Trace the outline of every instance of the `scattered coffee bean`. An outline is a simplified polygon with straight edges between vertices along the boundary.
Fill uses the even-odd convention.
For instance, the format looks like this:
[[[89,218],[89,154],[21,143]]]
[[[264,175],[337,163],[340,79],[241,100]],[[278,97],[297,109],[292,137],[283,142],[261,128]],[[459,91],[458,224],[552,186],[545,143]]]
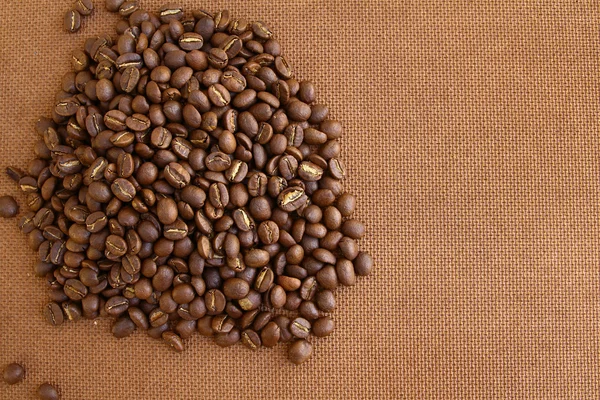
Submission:
[[[38,397],[42,400],[59,400],[59,395],[57,389],[52,385],[48,383],[43,383],[38,387],[37,391]]]
[[[64,27],[67,31],[72,33],[76,32],[80,29],[81,25],[81,14],[76,10],[69,10],[64,17]]]
[[[11,363],[5,367],[3,374],[3,378],[6,383],[10,385],[13,385],[22,381],[25,377],[25,371],[22,365],[15,363]]]
[[[94,8],[92,0],[76,0],[75,2],[74,9],[78,12],[83,16],[87,16],[91,14]]]

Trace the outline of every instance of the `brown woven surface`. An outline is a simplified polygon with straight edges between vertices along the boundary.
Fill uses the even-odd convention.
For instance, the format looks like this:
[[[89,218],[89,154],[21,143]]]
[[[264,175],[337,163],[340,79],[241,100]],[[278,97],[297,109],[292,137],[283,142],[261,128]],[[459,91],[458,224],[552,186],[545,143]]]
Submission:
[[[518,2],[397,2],[248,0],[201,2],[207,11],[228,7],[237,16],[264,19],[275,31],[299,76],[316,82],[319,101],[329,104],[333,115],[344,123],[343,156],[351,172],[345,186],[358,196],[358,214],[369,230],[361,246],[371,252],[376,262],[375,272],[356,286],[339,292],[334,336],[315,341],[313,360],[297,368],[286,361],[284,347],[252,353],[242,346],[222,349],[198,335],[188,341],[188,350],[180,355],[141,334],[118,341],[109,332],[109,323],[84,321],[54,329],[44,322],[39,309],[46,299],[45,283],[31,274],[34,256],[16,227],[16,220],[0,220],[0,365],[19,360],[29,369],[26,383],[11,387],[0,383],[0,399],[33,399],[36,386],[46,379],[60,386],[63,400],[146,399],[384,399],[415,398],[599,399],[598,347],[599,181],[598,120],[598,6],[594,1]],[[35,118],[48,113],[72,49],[83,44],[84,37],[112,29],[117,17],[104,11],[103,1],[95,0],[97,10],[76,36],[62,33],[62,15],[73,1],[7,0],[0,9],[0,166],[25,164],[32,156]],[[0,193],[17,193],[15,186],[1,175]],[[145,7],[155,10],[161,1],[143,0]],[[182,1],[189,7],[200,2]]]

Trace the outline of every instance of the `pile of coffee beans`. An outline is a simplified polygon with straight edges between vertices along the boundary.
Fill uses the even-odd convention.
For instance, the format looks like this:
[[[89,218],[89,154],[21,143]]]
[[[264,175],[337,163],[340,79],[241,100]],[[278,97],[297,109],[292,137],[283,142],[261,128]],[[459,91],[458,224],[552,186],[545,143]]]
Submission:
[[[81,16],[90,16],[94,8],[92,0],[76,0],[73,6],[70,10],[65,13],[63,22],[65,30],[72,33],[79,31],[81,27]]]
[[[45,317],[53,326],[83,318],[114,317],[113,334],[120,339],[139,329],[181,351],[185,340],[196,332],[213,338],[220,347],[241,343],[253,350],[290,341],[289,360],[298,364],[307,360],[313,351],[309,336],[325,337],[334,331],[335,290],[339,285],[353,286],[357,275],[369,275],[374,260],[356,244],[366,231],[363,224],[352,217],[357,200],[341,186],[347,170],[340,158],[342,124],[328,117],[328,106],[316,102],[316,88],[310,81],[298,81],[271,29],[264,22],[235,18],[226,10],[214,14],[196,9],[187,14],[180,5],[166,4],[156,14],[142,9],[136,1],[106,0],[106,8],[123,16],[116,26],[117,38],[106,35],[86,39],[84,49],[72,52],[72,72],[65,73],[51,118],[40,118],[36,126],[40,138],[35,145],[36,158],[30,162],[26,173],[11,167],[7,172],[27,195],[28,211],[18,224],[40,256],[34,273],[47,279],[51,301],[43,309]]]

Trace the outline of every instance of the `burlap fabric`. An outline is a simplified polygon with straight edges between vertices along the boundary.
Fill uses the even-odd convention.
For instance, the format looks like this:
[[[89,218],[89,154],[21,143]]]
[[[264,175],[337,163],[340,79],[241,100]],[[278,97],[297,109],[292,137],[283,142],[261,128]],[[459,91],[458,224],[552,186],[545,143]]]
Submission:
[[[361,244],[376,259],[375,273],[349,289],[338,290],[335,334],[316,341],[314,358],[298,368],[286,361],[285,346],[253,353],[242,346],[222,349],[199,335],[188,341],[186,353],[179,354],[140,333],[120,341],[111,336],[108,321],[84,321],[53,328],[44,322],[39,309],[46,300],[45,283],[30,272],[35,258],[13,220],[0,220],[0,365],[19,360],[29,369],[26,382],[15,386],[0,385],[0,399],[33,399],[36,386],[46,380],[59,385],[64,400],[165,399],[599,399],[598,346],[598,219],[598,3],[591,1],[440,2],[326,1],[207,1],[200,3],[184,0],[185,5],[215,10],[227,7],[237,16],[263,19],[274,29],[299,77],[316,82],[319,101],[330,105],[332,115],[344,122],[343,157],[351,174],[344,185],[358,196],[357,216],[367,223],[368,234]],[[83,45],[84,37],[113,29],[117,16],[108,14],[99,0],[93,18],[84,18],[82,32],[73,36],[62,31],[62,15],[73,1],[7,0],[0,9],[0,165],[25,165],[32,156],[35,118],[49,112],[62,74],[68,71],[70,50]],[[0,192],[17,193],[15,185],[2,174]],[[143,0],[145,7],[156,9],[161,1]]]

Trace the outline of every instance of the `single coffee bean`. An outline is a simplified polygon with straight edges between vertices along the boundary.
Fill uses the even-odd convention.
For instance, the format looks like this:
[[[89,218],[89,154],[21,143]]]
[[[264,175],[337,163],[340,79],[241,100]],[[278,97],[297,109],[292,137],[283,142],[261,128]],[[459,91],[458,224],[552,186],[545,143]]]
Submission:
[[[80,29],[81,25],[81,14],[76,10],[69,10],[64,17],[64,29],[72,33],[76,32]]]
[[[123,338],[131,335],[135,330],[136,326],[131,319],[127,316],[120,316],[115,322],[112,327],[111,331],[113,335],[117,338]]]
[[[354,239],[358,239],[362,237],[365,232],[365,228],[363,224],[359,221],[354,219],[349,219],[343,223],[341,229],[342,233],[349,237]]]
[[[38,387],[37,392],[38,397],[42,400],[59,400],[59,395],[57,389],[52,385],[48,383],[43,383]]]
[[[236,278],[231,278],[226,280],[224,284],[223,289],[224,293],[227,298],[237,300],[242,299],[248,295],[250,288],[249,283],[242,279]]]
[[[272,347],[276,345],[279,341],[280,337],[280,329],[278,325],[274,322],[269,322],[261,331],[261,338],[262,344],[266,347]]]
[[[288,357],[291,362],[297,365],[301,364],[305,362],[309,359],[312,354],[312,345],[307,341],[302,339],[293,343],[289,346],[288,353]]]
[[[64,290],[66,295],[72,300],[79,301],[84,298],[87,294],[88,290],[86,286],[80,281],[76,279],[68,279],[65,283]]]
[[[5,218],[11,218],[15,217],[18,213],[19,209],[18,204],[12,196],[0,196],[0,217]]]
[[[3,372],[3,378],[6,383],[10,385],[13,385],[22,381],[25,377],[25,369],[19,364],[15,363],[11,363],[6,366]]]
[[[207,315],[216,315],[221,313],[225,308],[226,302],[226,298],[220,290],[215,289],[211,289],[206,293],[204,297],[205,303],[207,310]]]
[[[285,291],[282,286],[278,285],[274,285],[270,290],[269,295],[269,300],[273,308],[278,309],[283,308],[287,300],[287,296]]]
[[[94,8],[92,0],[76,0],[74,7],[74,9],[84,16],[87,16],[91,14]]]
[[[106,301],[105,306],[105,310],[108,315],[113,316],[118,316],[126,312],[129,307],[129,300],[122,296],[113,296]]]
[[[262,344],[260,337],[255,331],[250,329],[245,329],[241,334],[241,339],[243,344],[247,347],[254,351],[258,350]]]
[[[184,345],[182,340],[180,336],[173,332],[169,331],[162,333],[162,337],[166,344],[168,344],[171,348],[177,352],[182,352],[184,349]]]
[[[311,331],[311,326],[310,322],[303,318],[299,317],[291,321],[289,327],[290,332],[297,338],[304,339],[308,337]]]
[[[360,252],[354,261],[354,269],[357,275],[366,276],[370,274],[372,270],[373,266],[373,259],[368,253],[364,252]]]
[[[190,174],[181,164],[173,162],[167,165],[164,170],[164,174],[165,178],[170,185],[178,189],[182,189],[189,184],[191,179]]]
[[[329,316],[325,316],[318,319],[313,323],[312,327],[312,331],[315,336],[319,337],[323,337],[327,336],[331,334],[335,328],[334,321]]]
[[[324,290],[318,293],[317,293],[315,297],[317,306],[321,310],[325,312],[332,312],[335,308],[335,298],[333,292],[329,290]]]
[[[54,326],[60,325],[64,322],[64,317],[62,309],[56,302],[52,302],[45,305],[43,311],[44,315],[46,319],[50,324]]]

